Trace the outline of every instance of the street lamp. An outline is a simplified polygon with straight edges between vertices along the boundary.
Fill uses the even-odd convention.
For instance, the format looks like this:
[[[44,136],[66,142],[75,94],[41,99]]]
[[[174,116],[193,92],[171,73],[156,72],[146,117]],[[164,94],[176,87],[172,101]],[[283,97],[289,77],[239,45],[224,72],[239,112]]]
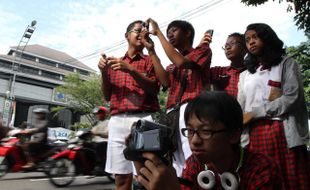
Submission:
[[[19,58],[19,62],[21,60],[22,56],[23,53],[32,35],[36,28],[35,26],[37,22],[34,19],[31,23],[31,25],[28,25],[18,45],[16,49],[15,54],[13,61],[12,67],[13,71],[13,78],[10,92],[10,99],[13,100],[14,96],[15,85],[16,77],[17,72],[19,67],[19,63],[17,62],[17,58]],[[19,57],[17,54],[21,47],[22,46]]]
[[[5,110],[9,108],[5,107],[4,110],[3,119],[3,123],[6,127],[10,124],[8,122],[11,117],[11,125],[14,125],[15,115],[15,108],[13,108],[13,106],[12,102],[14,99],[15,93],[15,89],[16,77],[19,67],[22,56],[23,53],[32,35],[36,28],[36,24],[37,24],[36,20],[33,20],[30,25],[27,26],[22,36],[17,47],[16,48],[14,58],[12,64],[13,76],[13,80],[12,78],[9,94],[9,98],[6,99],[11,106],[10,106],[9,110]]]

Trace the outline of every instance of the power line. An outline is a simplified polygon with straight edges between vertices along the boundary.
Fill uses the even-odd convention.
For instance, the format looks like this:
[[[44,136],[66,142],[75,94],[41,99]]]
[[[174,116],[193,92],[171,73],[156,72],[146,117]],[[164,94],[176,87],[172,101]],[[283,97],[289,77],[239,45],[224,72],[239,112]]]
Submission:
[[[98,56],[102,51],[103,49],[105,53],[106,52],[110,52],[114,50],[113,49],[123,45],[124,43],[125,45],[125,40],[122,40],[122,41],[115,43],[104,48],[98,49],[88,54],[77,57],[71,58],[63,61],[63,63],[72,63],[76,62],[81,59],[85,59],[89,57],[91,57]]]
[[[167,21],[162,24],[163,27],[168,26],[169,23],[174,20],[185,20],[185,19],[189,20],[193,19],[190,17],[204,11],[204,12],[216,5],[226,0],[213,0],[211,1],[199,6],[196,8],[186,12],[183,14]]]
[[[199,6],[196,8],[191,10],[184,13],[179,16],[169,20],[159,25],[159,27],[161,30],[168,26],[169,23],[174,20],[186,20],[184,19],[190,20],[194,18],[198,17],[204,14],[208,11],[213,9],[220,5],[220,3],[223,3],[228,0],[213,0]],[[101,52],[109,53],[110,52],[116,51],[126,46],[126,40],[122,40],[103,48],[99,49],[96,50],[90,53],[77,57],[69,59],[64,61],[64,63],[73,63],[80,60],[85,60],[90,59],[96,56],[100,55]]]

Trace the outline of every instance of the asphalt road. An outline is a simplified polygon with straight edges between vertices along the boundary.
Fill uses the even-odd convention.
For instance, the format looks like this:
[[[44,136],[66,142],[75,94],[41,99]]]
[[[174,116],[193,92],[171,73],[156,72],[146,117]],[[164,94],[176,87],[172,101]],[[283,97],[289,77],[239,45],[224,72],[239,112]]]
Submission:
[[[4,177],[0,179],[0,189],[3,190],[53,190],[57,189],[62,190],[91,190],[113,190],[115,186],[113,182],[112,182],[106,177],[101,177],[89,178],[85,176],[78,176],[72,184],[67,187],[61,188],[57,188],[50,183],[48,178],[42,173],[36,172],[30,173],[10,173],[5,175]]]

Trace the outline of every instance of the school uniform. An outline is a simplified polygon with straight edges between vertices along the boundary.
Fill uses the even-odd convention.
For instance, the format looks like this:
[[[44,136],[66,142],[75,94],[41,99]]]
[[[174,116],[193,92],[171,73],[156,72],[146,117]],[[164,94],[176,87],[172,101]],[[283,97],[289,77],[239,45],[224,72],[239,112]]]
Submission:
[[[215,85],[214,86],[214,90],[219,90],[227,92],[230,95],[236,98],[237,98],[238,92],[238,88],[239,76],[245,69],[245,67],[240,68],[236,68],[232,66],[220,67],[222,66],[217,66],[215,67],[211,67],[210,72],[210,78],[211,84]]]
[[[238,190],[246,190],[267,189],[271,190],[278,189],[283,189],[283,180],[278,166],[275,161],[265,155],[258,153],[253,153],[245,149],[244,154],[241,166],[236,173],[235,168],[231,171],[226,171],[234,175],[238,182]],[[215,175],[215,186],[211,189],[220,190],[224,189],[222,186],[219,175],[213,170],[212,166],[204,163],[200,163],[198,159],[193,155],[186,160],[186,166],[183,171],[182,178],[188,180],[193,185],[189,186],[181,185],[181,190],[201,190],[205,189],[198,184],[197,177],[200,172],[205,171],[207,165],[208,170],[212,171]]]
[[[185,163],[185,160],[191,155],[191,151],[189,146],[188,139],[181,134],[181,129],[186,127],[184,119],[184,113],[187,103],[191,100],[198,96],[206,87],[210,83],[209,79],[205,74],[210,72],[210,68],[212,53],[210,48],[206,45],[201,45],[187,52],[183,52],[183,56],[192,61],[190,65],[183,65],[179,68],[172,64],[168,65],[166,69],[171,84],[168,95],[166,107],[168,112],[172,110],[177,103],[181,88],[181,84],[183,79],[187,71],[187,77],[185,90],[180,103],[179,132],[179,142],[178,147],[174,154],[174,158],[173,165],[177,172],[177,175],[180,176]],[[188,69],[186,72],[186,67]]]
[[[243,72],[240,76],[238,100],[242,107],[244,112],[252,112],[255,119],[246,126],[241,143],[251,151],[263,153],[275,159],[280,167],[284,180],[286,189],[309,189],[310,185],[310,180],[309,165],[305,143],[309,140],[308,129],[308,116],[305,101],[301,76],[298,65],[292,58],[285,57],[279,65],[268,68],[264,68],[263,66],[259,66],[254,74],[247,71]],[[281,95],[274,100],[270,101],[270,96],[276,90],[280,90]]]
[[[151,119],[150,115],[159,110],[159,103],[157,97],[157,93],[151,94],[148,93],[143,90],[129,73],[118,70],[114,71],[109,67],[106,73],[110,83],[111,83],[111,90],[110,109],[111,117],[108,126],[109,130],[108,135],[107,159],[105,169],[107,173],[122,174],[128,174],[134,171],[131,161],[126,160],[123,154],[123,151],[126,147],[125,142],[125,138],[130,134],[131,130],[132,124],[140,119]],[[139,52],[135,57],[131,58],[126,54],[122,59],[130,64],[139,72],[151,79],[156,80],[154,68],[150,57]],[[159,91],[159,82],[158,84],[157,91]]]

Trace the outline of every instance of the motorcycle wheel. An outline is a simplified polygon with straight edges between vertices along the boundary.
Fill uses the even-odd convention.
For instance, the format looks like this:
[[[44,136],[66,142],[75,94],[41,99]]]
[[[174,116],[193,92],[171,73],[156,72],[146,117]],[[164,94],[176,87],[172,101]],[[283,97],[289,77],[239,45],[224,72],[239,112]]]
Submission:
[[[8,171],[9,170],[9,166],[7,158],[4,158],[0,164],[0,178],[4,176]]]
[[[58,187],[64,187],[69,185],[74,181],[76,173],[76,168],[72,160],[71,160],[67,158],[58,158],[60,159],[56,159],[53,164],[52,163],[48,176],[49,174],[49,179],[52,184]]]

